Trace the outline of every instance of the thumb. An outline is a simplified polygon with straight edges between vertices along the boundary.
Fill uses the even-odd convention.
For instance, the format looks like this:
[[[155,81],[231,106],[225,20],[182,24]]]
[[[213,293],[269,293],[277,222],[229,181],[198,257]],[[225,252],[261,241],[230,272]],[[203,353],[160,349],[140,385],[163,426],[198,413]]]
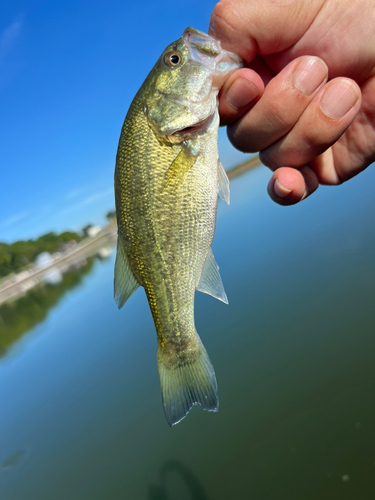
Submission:
[[[223,48],[238,54],[248,63],[252,61],[256,54],[265,55],[278,53],[294,45],[305,33],[314,20],[324,3],[324,0],[311,0],[307,6],[305,0],[279,0],[275,1],[259,0],[221,0],[215,7],[211,16],[209,34],[222,42]]]

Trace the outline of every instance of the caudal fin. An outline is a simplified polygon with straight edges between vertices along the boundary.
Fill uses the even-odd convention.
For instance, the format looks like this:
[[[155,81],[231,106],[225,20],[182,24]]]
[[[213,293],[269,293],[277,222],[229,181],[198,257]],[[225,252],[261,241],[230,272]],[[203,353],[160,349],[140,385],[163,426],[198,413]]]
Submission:
[[[158,366],[163,405],[166,418],[169,425],[172,426],[180,422],[187,414],[194,405],[200,405],[205,411],[218,412],[218,395],[217,384],[214,370],[212,364],[204,347],[198,336],[197,337],[198,344],[196,352],[192,355],[177,352],[174,356],[165,356],[162,347],[158,346]]]

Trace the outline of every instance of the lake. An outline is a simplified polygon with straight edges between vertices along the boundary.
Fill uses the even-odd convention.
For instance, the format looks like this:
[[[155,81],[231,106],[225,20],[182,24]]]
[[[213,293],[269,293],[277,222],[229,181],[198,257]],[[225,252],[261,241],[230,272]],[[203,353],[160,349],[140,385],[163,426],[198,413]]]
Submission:
[[[229,300],[228,306],[204,294],[196,293],[196,326],[215,368],[219,387],[220,408],[218,413],[206,413],[196,406],[179,425],[169,428],[163,415],[156,362],[156,334],[143,289],[139,289],[119,312],[112,297],[114,253],[107,259],[90,259],[78,272],[67,276],[59,288],[45,287],[0,310],[1,355],[0,360],[0,500],[311,500],[373,500],[375,496],[375,226],[374,171],[367,171],[349,183],[335,188],[320,188],[318,193],[296,207],[279,207],[269,200],[265,190],[270,173],[262,167],[232,181],[230,208],[220,201],[213,249]]]

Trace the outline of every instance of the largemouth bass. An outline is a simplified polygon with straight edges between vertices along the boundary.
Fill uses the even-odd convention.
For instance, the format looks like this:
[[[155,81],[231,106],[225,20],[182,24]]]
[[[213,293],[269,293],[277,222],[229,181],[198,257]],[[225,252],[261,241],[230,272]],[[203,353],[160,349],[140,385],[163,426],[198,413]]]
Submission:
[[[118,238],[115,272],[115,299],[120,309],[139,286],[144,287],[155,324],[157,335],[157,360],[164,412],[170,426],[181,421],[195,403],[209,411],[218,411],[217,384],[213,367],[206,351],[196,331],[194,321],[194,296],[196,290],[208,293],[227,304],[227,298],[211,248],[215,227],[218,194],[229,203],[229,182],[218,156],[218,134],[219,120],[217,95],[228,74],[243,64],[239,57],[222,49],[219,42],[208,35],[192,28],[187,28],[181,38],[167,47],[137,93],[127,113],[120,137],[116,159],[115,186]]]

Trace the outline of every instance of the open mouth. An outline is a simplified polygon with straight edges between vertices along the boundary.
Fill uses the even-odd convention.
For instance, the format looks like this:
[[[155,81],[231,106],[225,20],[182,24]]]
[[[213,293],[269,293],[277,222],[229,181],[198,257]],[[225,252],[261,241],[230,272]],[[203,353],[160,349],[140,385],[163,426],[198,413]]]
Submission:
[[[181,137],[190,136],[196,133],[201,131],[205,131],[210,125],[213,119],[214,115],[214,113],[213,113],[203,120],[191,126],[175,131],[172,135],[174,136]]]

